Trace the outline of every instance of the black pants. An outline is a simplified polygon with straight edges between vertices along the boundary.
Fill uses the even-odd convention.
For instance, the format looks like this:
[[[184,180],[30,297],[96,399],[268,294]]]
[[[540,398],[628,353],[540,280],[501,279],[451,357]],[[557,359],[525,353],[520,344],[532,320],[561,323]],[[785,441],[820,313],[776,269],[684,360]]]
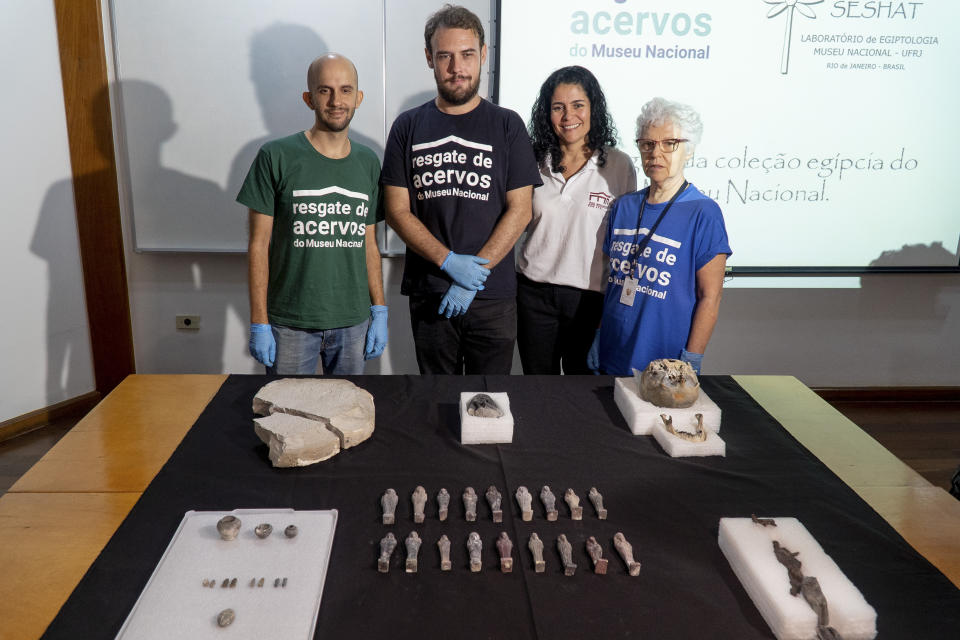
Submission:
[[[518,275],[518,345],[524,374],[560,374],[562,370],[566,374],[591,374],[586,364],[586,357],[600,322],[603,306],[603,294],[567,286],[539,283]]]
[[[418,365],[421,374],[511,374],[513,353],[517,335],[516,302],[515,298],[490,300],[474,299],[466,313],[449,319],[438,313],[442,295],[425,295],[421,296],[411,296],[409,301],[411,322]]]

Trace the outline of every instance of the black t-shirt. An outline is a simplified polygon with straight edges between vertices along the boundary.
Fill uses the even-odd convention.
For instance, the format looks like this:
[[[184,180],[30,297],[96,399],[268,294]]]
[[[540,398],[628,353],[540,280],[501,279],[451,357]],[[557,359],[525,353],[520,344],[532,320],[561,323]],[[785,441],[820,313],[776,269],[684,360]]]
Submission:
[[[402,113],[394,122],[386,145],[381,184],[409,189],[411,210],[437,239],[456,253],[475,255],[488,240],[506,208],[506,191],[530,185],[540,186],[541,180],[530,142],[521,118],[514,112],[484,100],[467,114],[451,115],[441,112],[432,101]],[[405,295],[444,293],[453,281],[440,269],[408,248],[401,291]],[[512,250],[492,271],[477,297],[491,299],[514,297],[516,291],[516,277]]]

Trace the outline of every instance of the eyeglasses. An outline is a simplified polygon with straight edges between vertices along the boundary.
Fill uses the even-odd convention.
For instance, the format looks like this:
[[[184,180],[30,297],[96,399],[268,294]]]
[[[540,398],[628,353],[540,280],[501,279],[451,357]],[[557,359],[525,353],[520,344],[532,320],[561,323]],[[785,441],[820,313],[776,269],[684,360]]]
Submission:
[[[670,139],[656,140],[638,138],[636,142],[641,153],[652,153],[657,146],[665,153],[673,153],[681,143],[689,141],[686,139]]]

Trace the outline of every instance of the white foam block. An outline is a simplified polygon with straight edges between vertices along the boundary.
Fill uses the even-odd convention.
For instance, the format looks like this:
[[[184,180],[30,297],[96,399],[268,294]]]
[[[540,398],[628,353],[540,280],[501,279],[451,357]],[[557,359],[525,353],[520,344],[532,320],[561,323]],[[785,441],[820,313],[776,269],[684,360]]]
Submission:
[[[776,517],[776,527],[756,524],[749,518],[724,518],[720,519],[718,543],[736,575],[778,640],[811,640],[816,638],[817,616],[801,595],[791,596],[787,568],[776,559],[772,544],[774,540],[792,552],[797,552],[803,575],[817,578],[828,606],[829,624],[846,640],[870,640],[876,636],[876,612],[800,522],[796,518]]]
[[[509,398],[507,392],[462,392],[460,398],[461,444],[479,444],[512,443],[514,420],[510,411]],[[467,403],[478,393],[487,393],[505,413],[501,418],[489,418],[472,416],[467,413]]]
[[[721,409],[701,390],[695,404],[687,408],[668,408],[658,407],[644,400],[638,395],[636,383],[633,377],[619,377],[615,379],[614,400],[628,424],[632,433],[636,435],[650,435],[657,424],[662,424],[660,414],[665,413],[673,417],[674,425],[683,424],[695,424],[695,414],[702,414],[705,428],[717,433],[720,429],[721,419]]]
[[[693,442],[687,441],[667,431],[661,419],[659,424],[653,426],[652,435],[664,450],[672,457],[714,456],[713,455],[725,456],[725,442],[714,431],[706,429],[707,438],[702,442]],[[680,431],[695,432],[696,421],[694,420],[689,424],[679,423],[674,419],[674,429]]]

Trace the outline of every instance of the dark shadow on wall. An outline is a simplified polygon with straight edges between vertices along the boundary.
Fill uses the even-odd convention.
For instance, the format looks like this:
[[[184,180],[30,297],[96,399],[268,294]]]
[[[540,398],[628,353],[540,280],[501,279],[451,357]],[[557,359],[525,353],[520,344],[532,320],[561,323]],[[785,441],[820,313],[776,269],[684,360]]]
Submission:
[[[869,316],[879,317],[889,322],[899,322],[909,319],[912,325],[921,324],[932,329],[943,322],[950,313],[949,305],[943,302],[941,295],[944,289],[956,286],[956,277],[948,275],[938,276],[934,274],[867,274],[860,278],[861,289],[858,299],[861,311]],[[885,251],[868,265],[871,267],[899,267],[925,265],[957,266],[959,256],[950,252],[939,241],[928,245],[921,244],[905,245],[898,250]]]

